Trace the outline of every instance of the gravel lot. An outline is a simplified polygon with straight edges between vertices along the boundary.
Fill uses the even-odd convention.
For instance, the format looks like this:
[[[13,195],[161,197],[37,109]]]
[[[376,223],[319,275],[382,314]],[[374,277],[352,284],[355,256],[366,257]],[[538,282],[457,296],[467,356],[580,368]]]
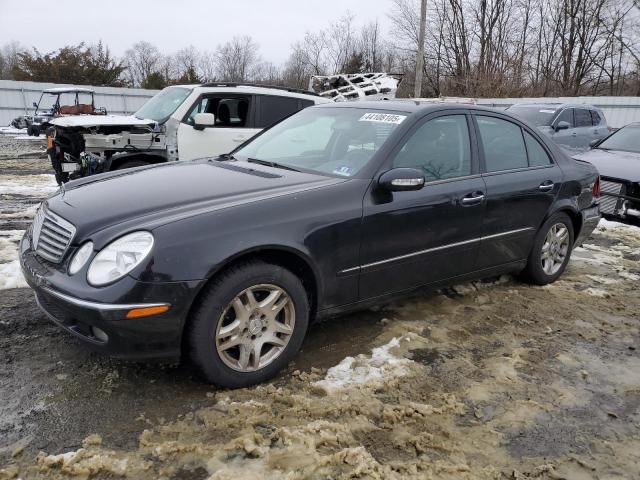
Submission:
[[[0,420],[0,478],[118,478],[153,479],[360,478],[405,479],[515,478],[620,479],[640,478],[640,296],[640,228],[604,221],[592,238],[574,252],[569,268],[561,280],[547,287],[532,287],[508,276],[459,286],[441,292],[420,294],[376,309],[323,322],[312,327],[301,352],[287,370],[269,384],[233,391],[216,389],[201,382],[187,366],[144,365],[114,361],[94,354],[51,324],[37,308],[31,291],[24,286],[15,266],[16,244],[40,200],[56,188],[44,152],[44,141],[0,137],[0,289]]]

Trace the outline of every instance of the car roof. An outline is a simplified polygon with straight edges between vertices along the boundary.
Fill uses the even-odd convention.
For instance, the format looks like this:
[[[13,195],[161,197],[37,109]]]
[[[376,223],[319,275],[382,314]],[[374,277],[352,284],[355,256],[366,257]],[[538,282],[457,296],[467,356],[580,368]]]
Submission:
[[[91,89],[86,88],[74,87],[59,87],[53,88],[43,90],[43,93],[50,93],[54,94],[67,93],[95,93],[95,91]]]
[[[325,103],[332,102],[332,100],[324,98],[313,92],[299,89],[285,87],[236,83],[206,83],[208,84],[187,85],[181,87],[188,87],[203,93],[212,92],[239,92],[255,94],[283,96],[287,97],[308,99],[318,103]],[[177,85],[179,88],[181,85]]]
[[[539,108],[552,107],[556,109],[565,108],[586,108],[601,111],[600,108],[590,104],[581,103],[562,103],[556,102],[554,103],[550,102],[548,103],[537,102],[533,103],[515,103],[509,107],[521,106]]]
[[[379,110],[387,111],[404,112],[410,114],[418,112],[426,112],[448,110],[459,110],[464,109],[477,111],[494,112],[504,113],[504,111],[489,107],[477,106],[468,104],[450,103],[437,103],[408,99],[395,99],[391,100],[354,101],[342,102],[335,102],[330,105],[324,104],[312,108],[330,108],[334,107],[343,108],[353,108]]]

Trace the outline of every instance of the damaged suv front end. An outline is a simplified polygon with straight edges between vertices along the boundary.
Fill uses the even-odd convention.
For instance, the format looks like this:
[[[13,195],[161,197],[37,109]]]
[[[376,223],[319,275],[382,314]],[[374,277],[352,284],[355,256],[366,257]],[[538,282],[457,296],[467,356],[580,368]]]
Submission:
[[[180,87],[168,87],[150,100],[132,116],[98,115],[78,117],[66,117],[52,120],[48,138],[47,153],[56,174],[56,179],[59,184],[75,179],[112,170],[112,163],[124,160],[128,155],[146,156],[150,163],[177,160],[177,135],[178,121],[170,117],[192,92],[192,88]]]

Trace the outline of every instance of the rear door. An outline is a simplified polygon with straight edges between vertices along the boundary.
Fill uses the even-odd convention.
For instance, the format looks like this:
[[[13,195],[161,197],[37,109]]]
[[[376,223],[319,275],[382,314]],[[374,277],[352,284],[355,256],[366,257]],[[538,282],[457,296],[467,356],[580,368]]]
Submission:
[[[229,152],[261,130],[255,126],[255,96],[246,94],[209,94],[199,97],[183,119],[178,128],[178,160],[187,160],[218,155]],[[212,113],[215,117],[215,125],[201,130],[194,128],[194,118],[197,113]]]
[[[477,265],[479,269],[492,267],[526,259],[532,246],[534,236],[544,219],[561,186],[562,173],[543,144],[539,141],[537,134],[498,114],[484,113],[474,115],[478,138],[481,165],[484,173],[482,175],[486,185],[486,204],[483,225],[483,238],[480,248]]]
[[[257,104],[256,126],[259,128],[268,128],[277,123],[281,120],[306,107],[313,105],[313,101],[305,100],[293,97],[270,95],[256,95]]]
[[[598,111],[594,110],[590,110],[592,120],[593,130],[593,138],[599,140],[604,138],[610,134],[609,130],[603,115],[601,115]]]
[[[589,146],[590,142],[600,138],[596,134],[596,130],[593,126],[591,111],[586,108],[575,108],[575,122],[576,142],[575,146],[578,148],[585,148]]]
[[[423,171],[427,182],[421,190],[398,192],[378,191],[373,184],[366,194],[363,203],[363,222],[360,267],[360,295],[363,299],[420,286],[473,271],[479,247],[483,219],[485,186],[479,172],[473,130],[469,129],[471,118],[464,109],[437,116],[430,116],[417,123],[398,146],[380,173],[394,167],[411,167]]]

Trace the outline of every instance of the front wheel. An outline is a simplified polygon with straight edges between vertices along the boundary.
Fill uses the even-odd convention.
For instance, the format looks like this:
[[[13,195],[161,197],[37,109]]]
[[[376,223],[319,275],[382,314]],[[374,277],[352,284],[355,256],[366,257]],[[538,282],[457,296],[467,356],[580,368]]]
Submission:
[[[288,363],[299,349],[305,336],[309,320],[309,303],[307,294],[299,278],[287,269],[277,265],[257,261],[243,264],[228,270],[218,277],[206,290],[190,319],[187,332],[191,359],[209,382],[225,387],[236,388],[249,386],[271,378]]]
[[[559,212],[547,219],[536,235],[533,247],[529,256],[527,264],[523,273],[533,284],[544,285],[554,282],[565,270],[570,257],[574,240],[574,233],[572,221],[567,214]]]

